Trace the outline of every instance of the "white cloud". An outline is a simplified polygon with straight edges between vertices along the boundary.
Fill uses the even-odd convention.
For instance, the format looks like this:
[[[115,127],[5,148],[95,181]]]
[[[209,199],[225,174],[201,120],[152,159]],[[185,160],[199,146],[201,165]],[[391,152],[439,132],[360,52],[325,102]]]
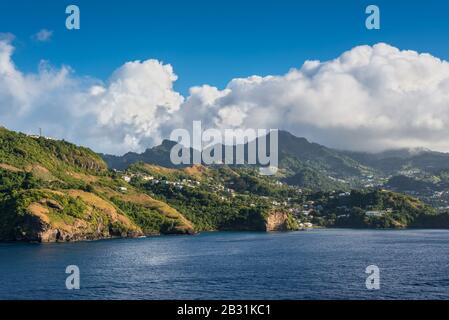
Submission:
[[[118,149],[118,151],[141,150],[150,144],[160,142],[162,138],[160,131],[160,126],[171,119],[173,113],[178,111],[183,99],[181,95],[173,90],[172,84],[177,78],[170,65],[165,65],[156,60],[148,60],[143,62],[137,61],[127,63],[114,72],[107,86],[95,86],[90,89],[91,96],[87,102],[89,109],[96,120],[96,125],[104,135],[114,138],[108,150]]]
[[[50,41],[53,34],[53,31],[52,31],[45,29],[41,29],[40,31],[36,33],[33,37],[36,41],[41,42],[46,42]]]
[[[11,59],[14,49],[9,41],[0,41],[0,123],[11,129],[26,132],[36,132],[39,127],[43,128],[44,134],[68,140],[91,147],[99,152],[122,153],[133,150],[140,151],[151,145],[161,141],[159,126],[169,120],[172,114],[177,111],[183,101],[183,97],[172,89],[172,84],[177,78],[170,65],[165,65],[155,60],[128,62],[114,72],[106,84],[94,79],[85,77],[77,77],[68,66],[57,69],[52,68],[45,62],[41,62],[37,73],[24,74],[18,70]]]
[[[12,38],[0,40],[0,123],[12,129],[35,133],[40,126],[46,134],[92,147],[96,151],[120,154],[129,151],[141,151],[167,137],[172,129],[181,127],[190,128],[193,120],[203,120],[203,127],[280,128],[323,144],[340,148],[362,150],[379,150],[388,148],[421,146],[443,151],[449,150],[449,63],[427,54],[400,50],[386,44],[355,47],[331,61],[307,61],[298,69],[292,69],[284,75],[263,77],[257,76],[231,80],[224,90],[207,85],[191,88],[189,96],[185,99],[172,88],[177,78],[171,66],[154,60],[128,62],[116,70],[106,83],[93,78],[76,76],[69,67],[53,68],[43,61],[35,73],[22,73],[14,64],[12,58],[13,53]]]
[[[315,61],[306,61],[300,69],[293,69],[283,76],[253,77],[232,80],[224,91],[216,91],[216,100],[207,99],[207,105],[189,107],[191,112],[198,110],[207,115],[209,110],[215,110],[215,117],[207,117],[210,124],[224,123],[228,125],[230,120],[245,127],[282,128],[300,136],[305,136],[315,141],[339,148],[363,150],[378,150],[387,148],[424,146],[449,152],[449,63],[427,54],[419,54],[413,51],[402,51],[386,44],[381,43],[374,46],[358,46],[344,53],[335,60],[323,62]],[[197,103],[203,100],[203,95],[210,96],[211,87],[193,91],[188,100]]]

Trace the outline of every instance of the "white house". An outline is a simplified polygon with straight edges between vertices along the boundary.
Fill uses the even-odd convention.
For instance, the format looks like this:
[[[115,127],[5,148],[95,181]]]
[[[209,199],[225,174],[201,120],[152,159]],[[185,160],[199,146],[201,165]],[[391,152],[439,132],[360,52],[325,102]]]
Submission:
[[[367,211],[366,214],[366,216],[373,217],[380,217],[384,215],[384,212],[380,211]]]

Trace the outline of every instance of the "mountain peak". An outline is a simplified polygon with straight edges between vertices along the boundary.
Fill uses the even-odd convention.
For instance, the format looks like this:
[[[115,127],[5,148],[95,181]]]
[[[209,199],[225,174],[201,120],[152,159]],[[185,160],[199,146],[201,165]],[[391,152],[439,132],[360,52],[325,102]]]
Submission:
[[[162,147],[165,148],[170,148],[170,150],[173,146],[177,145],[177,142],[176,142],[168,139],[164,139],[160,145],[155,147],[152,148],[155,149],[153,148],[158,148]]]
[[[288,131],[283,130],[279,130],[278,132],[280,140],[281,139],[289,139],[302,140],[304,142],[310,143],[306,138],[302,137],[300,137],[296,136]]]

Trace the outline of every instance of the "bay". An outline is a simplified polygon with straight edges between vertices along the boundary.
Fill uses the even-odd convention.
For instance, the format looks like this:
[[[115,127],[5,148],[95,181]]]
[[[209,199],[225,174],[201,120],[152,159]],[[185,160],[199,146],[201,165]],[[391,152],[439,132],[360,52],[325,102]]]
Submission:
[[[321,229],[309,231],[285,233],[219,232],[204,233],[194,236],[166,236],[137,239],[124,239],[58,244],[32,244],[16,243],[0,244],[0,299],[228,299],[449,299],[449,230],[377,230]],[[65,270],[68,265],[77,265],[80,270],[81,290],[67,290],[65,286],[66,275]],[[373,264],[380,268],[380,290],[367,290],[365,283],[367,276],[365,268]]]

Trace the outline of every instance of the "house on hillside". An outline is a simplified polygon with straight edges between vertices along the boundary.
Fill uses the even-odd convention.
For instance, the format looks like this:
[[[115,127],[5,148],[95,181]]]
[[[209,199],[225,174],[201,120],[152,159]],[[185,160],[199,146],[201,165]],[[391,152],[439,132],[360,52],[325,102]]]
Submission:
[[[380,217],[384,215],[384,212],[382,211],[368,211],[364,214],[366,214],[366,216],[371,217]]]

